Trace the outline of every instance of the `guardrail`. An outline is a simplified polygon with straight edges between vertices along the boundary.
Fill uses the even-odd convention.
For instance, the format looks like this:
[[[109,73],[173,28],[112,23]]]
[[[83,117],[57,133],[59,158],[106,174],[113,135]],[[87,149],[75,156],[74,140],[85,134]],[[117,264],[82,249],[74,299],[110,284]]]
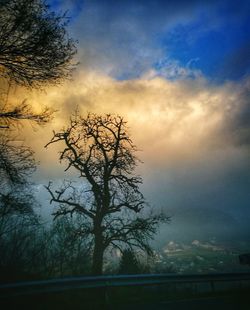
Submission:
[[[124,287],[133,286],[149,286],[169,284],[200,283],[209,283],[213,291],[214,289],[214,284],[218,282],[232,282],[239,281],[237,282],[249,281],[249,287],[250,285],[250,273],[217,273],[219,274],[189,275],[165,274],[154,274],[132,275],[123,275],[80,277],[75,277],[56,279],[37,281],[22,282],[10,284],[0,284],[0,298],[20,295],[24,295],[45,293],[58,292],[68,290],[98,288]]]

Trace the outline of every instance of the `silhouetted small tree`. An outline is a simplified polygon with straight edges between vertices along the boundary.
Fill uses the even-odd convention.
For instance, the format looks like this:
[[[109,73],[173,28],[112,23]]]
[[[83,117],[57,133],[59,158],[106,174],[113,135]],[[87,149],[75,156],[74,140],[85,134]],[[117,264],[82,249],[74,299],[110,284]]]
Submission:
[[[140,263],[137,258],[133,250],[129,249],[125,249],[122,254],[118,272],[121,274],[137,274],[142,272],[142,267],[141,269]]]
[[[146,203],[144,198],[139,189],[142,179],[134,173],[138,160],[135,154],[136,148],[128,135],[126,123],[122,117],[110,115],[100,116],[90,113],[85,119],[76,113],[71,119],[69,127],[60,132],[54,134],[53,138],[47,145],[55,143],[63,143],[64,147],[60,155],[60,161],[65,161],[67,165],[66,171],[71,168],[75,169],[82,181],[80,188],[72,182],[65,181],[59,190],[53,191],[51,183],[46,187],[51,196],[51,202],[59,203],[59,209],[53,213],[55,217],[78,213],[83,216],[84,222],[79,232],[92,237],[93,241],[92,274],[101,274],[103,270],[103,259],[105,250],[109,247],[116,247],[120,249],[125,246],[130,248],[137,247],[151,254],[151,249],[148,242],[154,235],[160,222],[168,221],[170,219],[162,214],[149,216],[144,212]]]

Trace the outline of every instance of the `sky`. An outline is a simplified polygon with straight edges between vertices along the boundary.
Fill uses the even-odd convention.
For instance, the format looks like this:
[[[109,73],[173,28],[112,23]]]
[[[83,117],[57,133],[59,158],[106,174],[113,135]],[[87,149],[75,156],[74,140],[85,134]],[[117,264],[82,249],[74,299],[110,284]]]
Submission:
[[[65,177],[63,166],[58,163],[59,145],[45,151],[44,146],[52,136],[52,130],[59,130],[67,123],[70,114],[78,107],[83,114],[89,112],[102,113],[113,113],[121,115],[128,121],[131,137],[140,150],[138,155],[144,163],[138,167],[138,172],[143,178],[142,191],[153,208],[162,210],[167,214],[172,216],[172,223],[162,228],[161,238],[167,241],[171,239],[184,238],[188,235],[195,239],[204,234],[207,238],[216,236],[231,239],[243,236],[250,239],[250,158],[250,19],[250,0],[230,1],[201,1],[195,0],[155,1],[122,1],[94,0],[90,1],[70,0],[61,1],[49,0],[51,9],[60,12],[66,11],[70,17],[69,32],[78,42],[78,53],[75,60],[80,61],[72,79],[60,86],[29,94],[29,102],[45,103],[57,111],[52,122],[43,129],[30,130],[29,125],[25,129],[27,142],[35,149],[40,164],[35,177],[40,199],[45,206],[47,197],[42,185],[51,180],[58,182]],[[68,172],[67,179],[72,176],[74,172]]]

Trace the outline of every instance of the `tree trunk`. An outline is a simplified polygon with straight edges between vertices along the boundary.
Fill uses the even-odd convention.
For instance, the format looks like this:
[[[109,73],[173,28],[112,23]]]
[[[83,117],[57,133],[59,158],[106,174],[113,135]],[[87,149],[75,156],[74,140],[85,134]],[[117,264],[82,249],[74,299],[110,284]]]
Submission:
[[[103,260],[104,250],[103,241],[103,237],[101,232],[97,232],[95,235],[94,244],[94,248],[92,266],[92,274],[95,275],[101,275],[103,271]]]

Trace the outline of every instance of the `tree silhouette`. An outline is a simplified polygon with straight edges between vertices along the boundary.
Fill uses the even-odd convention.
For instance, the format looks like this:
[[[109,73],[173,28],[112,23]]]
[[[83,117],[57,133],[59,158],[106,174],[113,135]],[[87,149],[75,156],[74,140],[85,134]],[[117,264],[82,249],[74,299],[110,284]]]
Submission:
[[[76,42],[67,36],[66,27],[68,19],[65,14],[61,15],[51,12],[48,5],[42,0],[0,0],[0,79],[10,85],[14,84],[29,87],[40,87],[49,84],[54,84],[58,83],[64,79],[70,77],[75,65],[72,60],[76,52]],[[35,113],[29,105],[24,101],[17,106],[9,107],[1,100],[0,103],[0,128],[8,128],[15,120],[26,119],[32,120],[39,124],[43,124],[49,120],[52,112],[46,108],[41,113]]]
[[[34,201],[32,193],[28,179],[35,170],[36,168],[36,164],[33,156],[33,152],[26,146],[18,144],[5,136],[2,136],[0,140],[0,177],[1,181],[0,186],[0,221],[12,214],[29,214],[33,213],[32,205]]]
[[[53,223],[47,235],[46,241],[49,240],[47,247],[47,252],[48,256],[46,260],[47,265],[48,265],[46,269],[51,271],[53,273],[47,276],[63,276],[67,275],[69,276],[86,274],[89,270],[90,260],[88,240],[84,235],[78,233],[78,224],[81,219],[81,215],[76,214],[75,216],[66,216],[57,218]]]
[[[31,248],[34,249],[33,245],[34,231],[39,227],[39,221],[38,217],[34,211],[34,206],[37,205],[29,179],[30,175],[34,172],[36,165],[35,161],[33,157],[33,153],[29,148],[6,136],[1,136],[0,139],[0,224],[0,251],[1,255],[0,262],[0,280],[4,281],[17,280],[19,276],[24,275],[25,271],[31,268],[32,264],[24,263],[31,261]]]
[[[122,255],[119,267],[119,273],[122,274],[136,274],[141,272],[142,270],[142,269],[138,260],[134,252],[130,249],[125,249],[122,254]]]
[[[144,211],[146,202],[139,188],[142,178],[133,174],[139,159],[135,156],[136,148],[128,135],[126,123],[122,117],[110,115],[100,116],[91,113],[84,119],[76,113],[71,119],[69,127],[61,132],[55,133],[52,139],[47,145],[63,142],[65,147],[60,154],[60,161],[65,161],[67,165],[66,171],[73,167],[82,179],[81,187],[69,181],[65,181],[59,189],[53,191],[51,183],[46,187],[51,196],[51,202],[59,203],[59,209],[53,213],[55,217],[76,213],[80,213],[85,219],[84,223],[78,231],[93,237],[92,274],[101,274],[103,270],[103,259],[105,250],[109,247],[116,247],[120,249],[124,246],[132,248],[137,247],[144,251],[151,252],[148,240],[153,237],[160,222],[170,220],[163,214],[146,216]]]
[[[10,138],[9,135],[3,135],[0,139],[0,179],[4,182],[6,186],[20,185],[24,185],[28,183],[28,179],[35,170],[36,169],[36,165],[35,161],[33,157],[34,153],[30,148],[18,143]]]
[[[2,87],[7,81],[8,89],[5,93],[8,95],[10,83],[14,83],[18,85],[36,87],[45,84],[58,82],[62,79],[68,77],[74,67],[72,59],[76,51],[74,40],[68,38],[65,27],[67,23],[65,15],[61,16],[49,11],[49,8],[43,0],[0,0],[0,81]],[[23,173],[24,170],[29,171],[25,165],[30,161],[32,151],[22,146],[19,151],[13,143],[7,142],[5,138],[9,133],[3,130],[1,133],[6,142],[0,141],[0,173],[1,177],[0,191],[2,186],[6,186],[5,177],[9,182],[12,178],[16,178],[13,184],[17,185],[17,181]],[[0,129],[7,129],[14,124],[16,120],[28,119],[40,124],[44,124],[51,118],[52,110],[45,108],[41,113],[35,113],[30,105],[24,100],[17,106],[13,106],[0,98]]]
[[[72,59],[76,51],[75,42],[67,37],[65,27],[67,19],[65,15],[57,15],[49,10],[49,6],[42,0],[6,0],[0,2],[0,75],[22,85],[29,86],[39,85],[42,83],[54,83],[68,76],[73,68]]]
[[[2,122],[0,125],[0,129],[9,129],[12,125],[12,127],[16,124],[18,124],[17,121],[24,120],[29,120],[35,122],[36,124],[43,125],[47,123],[51,118],[53,113],[53,111],[47,107],[44,108],[42,112],[38,113],[35,113],[32,109],[30,105],[26,103],[26,99],[19,105],[11,108],[7,107],[2,107],[2,109],[0,109],[0,119]]]
[[[76,42],[67,36],[66,28],[68,19],[65,15],[59,15],[50,11],[49,7],[44,0],[0,0],[0,82],[1,86],[0,95],[0,203],[0,270],[1,277],[5,271],[5,275],[10,277],[10,269],[15,273],[13,269],[14,264],[8,264],[13,258],[17,263],[25,257],[24,262],[30,261],[29,267],[34,266],[37,256],[32,260],[27,260],[26,256],[29,256],[29,244],[33,243],[34,231],[38,229],[39,220],[33,209],[36,204],[29,179],[36,166],[31,149],[20,144],[8,129],[12,126],[20,123],[22,119],[30,120],[38,124],[43,124],[49,121],[53,111],[46,107],[38,114],[26,100],[21,100],[17,106],[8,101],[9,91],[12,86],[23,86],[27,88],[37,88],[51,84],[56,84],[66,78],[70,77],[75,65],[72,60],[76,52]],[[32,234],[30,229],[32,225]]]

